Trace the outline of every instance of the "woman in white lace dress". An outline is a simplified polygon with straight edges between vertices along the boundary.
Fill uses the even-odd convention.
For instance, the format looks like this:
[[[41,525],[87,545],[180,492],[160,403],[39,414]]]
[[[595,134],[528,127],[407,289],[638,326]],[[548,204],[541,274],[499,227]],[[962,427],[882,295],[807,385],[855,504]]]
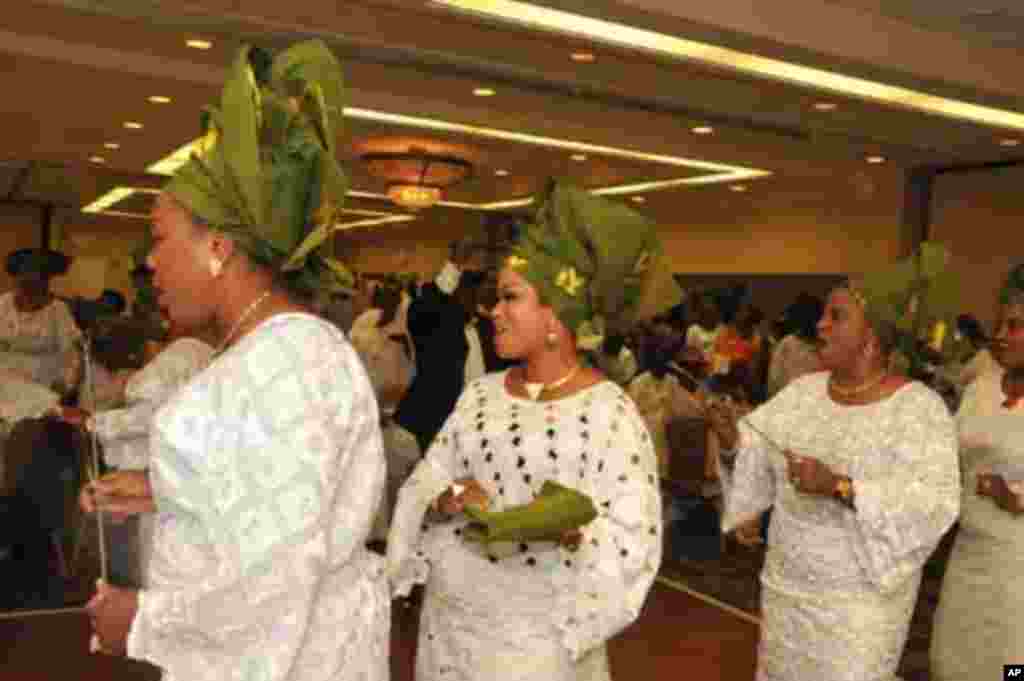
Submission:
[[[799,378],[736,425],[721,409],[713,410],[713,422],[725,449],[733,449],[735,469],[722,466],[727,495],[723,531],[728,532],[773,506],[765,565],[761,575],[763,620],[757,672],[758,681],[890,681],[896,675],[925,562],[958,513],[959,487],[954,424],[942,400],[925,386],[886,372],[891,325],[882,309],[851,284],[831,293],[819,326],[822,362],[828,371]],[[894,296],[908,302],[911,291],[894,291]]]
[[[192,156],[158,196],[152,212],[153,248],[148,258],[161,306],[173,322],[192,329],[211,323],[223,332],[214,361],[160,407],[151,424],[149,472],[123,471],[94,485],[97,506],[114,512],[155,511],[158,515],[146,589],[134,590],[102,585],[88,606],[101,650],[148,661],[162,668],[164,681],[385,681],[389,674],[390,601],[382,558],[364,548],[384,488],[385,471],[376,401],[365,370],[341,331],[300,304],[336,270],[319,252],[344,202],[346,182],[337,161],[336,133],[342,110],[340,67],[326,45],[316,40],[294,46],[273,58],[265,51],[242,47],[223,89],[221,107],[206,120],[218,130],[200,156]],[[317,93],[300,104],[288,98],[297,93]]]
[[[1024,662],[1024,587],[1020,579],[1024,565],[1024,496],[1010,489],[1006,479],[1020,481],[1024,475],[1024,404],[1009,399],[1002,388],[1005,373],[1024,368],[1024,266],[1018,266],[1010,275],[1003,291],[1000,322],[991,348],[1000,365],[996,370],[981,374],[968,386],[956,418],[959,426],[961,469],[963,473],[962,510],[959,528],[943,580],[942,591],[936,615],[931,649],[932,677],[938,681],[970,681],[987,678],[1001,678],[1003,666]],[[996,472],[999,467],[1015,467],[1016,475],[988,477],[987,473]]]
[[[598,313],[615,322],[634,311],[637,299],[650,289],[657,241],[653,227],[623,206],[611,204],[573,188],[558,187],[542,198],[538,222],[529,229],[499,275],[499,302],[493,312],[498,356],[523,359],[521,366],[483,376],[468,386],[430,449],[401,491],[388,544],[388,562],[396,593],[405,594],[415,582],[426,582],[416,668],[419,681],[564,681],[609,679],[606,642],[636,619],[660,564],[662,538],[658,479],[653,445],[638,411],[622,390],[597,370],[583,367],[576,348],[576,331]],[[468,499],[486,497],[495,512],[531,502],[548,480],[580,490],[592,499],[600,514],[575,537],[564,537],[564,542],[498,542],[486,548],[463,539],[465,519],[459,515]],[[435,503],[441,512],[453,515],[451,522],[423,526],[426,510]],[[598,267],[582,253],[609,252],[613,237],[616,252]],[[631,293],[625,301],[612,302],[611,285]],[[666,310],[676,302],[668,289],[662,298]],[[586,214],[587,223],[564,224]],[[569,548],[578,539],[578,552]]]

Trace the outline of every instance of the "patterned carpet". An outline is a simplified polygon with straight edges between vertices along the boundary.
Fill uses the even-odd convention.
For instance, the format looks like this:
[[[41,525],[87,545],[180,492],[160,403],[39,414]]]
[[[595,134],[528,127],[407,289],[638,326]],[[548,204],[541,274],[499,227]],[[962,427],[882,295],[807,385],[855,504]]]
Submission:
[[[683,583],[693,590],[712,597],[728,605],[759,616],[760,585],[758,577],[764,558],[764,548],[748,549],[730,540],[723,544],[712,545],[707,534],[693,536],[678,533],[669,536],[661,572],[664,576]],[[928,653],[934,613],[937,605],[946,564],[955,534],[955,529],[948,533],[925,567],[923,579],[899,673],[904,681],[930,681]]]

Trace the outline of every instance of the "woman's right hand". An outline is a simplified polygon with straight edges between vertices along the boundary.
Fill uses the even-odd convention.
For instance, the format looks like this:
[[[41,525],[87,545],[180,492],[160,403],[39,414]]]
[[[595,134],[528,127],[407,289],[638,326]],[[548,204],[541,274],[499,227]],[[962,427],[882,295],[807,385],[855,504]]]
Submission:
[[[474,478],[463,478],[456,481],[452,486],[439,496],[436,502],[437,509],[447,515],[455,515],[463,512],[466,506],[472,505],[486,510],[490,502],[487,492]]]
[[[81,509],[87,513],[93,513],[99,510],[110,513],[115,521],[122,521],[129,516],[156,511],[147,471],[115,471],[104,476],[98,480],[87,484],[80,493],[79,502]]]

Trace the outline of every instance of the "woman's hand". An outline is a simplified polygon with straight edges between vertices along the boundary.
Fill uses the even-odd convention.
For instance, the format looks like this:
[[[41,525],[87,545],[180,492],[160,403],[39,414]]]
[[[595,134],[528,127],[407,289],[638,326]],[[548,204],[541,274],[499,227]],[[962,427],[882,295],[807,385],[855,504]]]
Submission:
[[[143,471],[116,471],[86,485],[79,494],[79,504],[84,512],[91,513],[102,511],[110,514],[113,522],[122,522],[130,516],[155,512],[155,506],[147,473]]]
[[[489,506],[490,500],[486,491],[474,478],[463,478],[458,480],[447,490],[439,496],[436,502],[437,509],[447,515],[455,515],[463,512],[466,506],[473,505],[485,510]]]
[[[72,425],[82,427],[90,417],[89,411],[76,407],[60,407],[58,415],[61,420]]]
[[[761,516],[757,516],[737,526],[734,531],[734,535],[738,543],[747,548],[753,548],[759,545],[763,544]]]
[[[126,653],[128,635],[138,609],[138,591],[111,586],[100,580],[97,584],[97,593],[85,607],[90,617],[94,633],[99,643],[99,650],[105,654],[121,656]]]
[[[987,496],[992,498],[998,507],[1007,512],[1016,515],[1024,513],[1024,499],[1012,489],[1001,475],[989,473],[978,473],[977,490],[979,496]]]
[[[790,482],[799,493],[824,496],[831,496],[835,489],[839,478],[827,465],[812,457],[800,456],[786,450],[785,454],[787,461],[787,474]]]

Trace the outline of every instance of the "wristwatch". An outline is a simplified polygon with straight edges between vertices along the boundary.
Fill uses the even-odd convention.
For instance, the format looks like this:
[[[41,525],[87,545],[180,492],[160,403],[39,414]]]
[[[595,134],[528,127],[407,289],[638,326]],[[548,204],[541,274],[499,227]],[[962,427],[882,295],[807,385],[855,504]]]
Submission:
[[[835,484],[832,492],[832,496],[845,505],[852,508],[854,492],[851,478],[844,476],[840,476]]]

